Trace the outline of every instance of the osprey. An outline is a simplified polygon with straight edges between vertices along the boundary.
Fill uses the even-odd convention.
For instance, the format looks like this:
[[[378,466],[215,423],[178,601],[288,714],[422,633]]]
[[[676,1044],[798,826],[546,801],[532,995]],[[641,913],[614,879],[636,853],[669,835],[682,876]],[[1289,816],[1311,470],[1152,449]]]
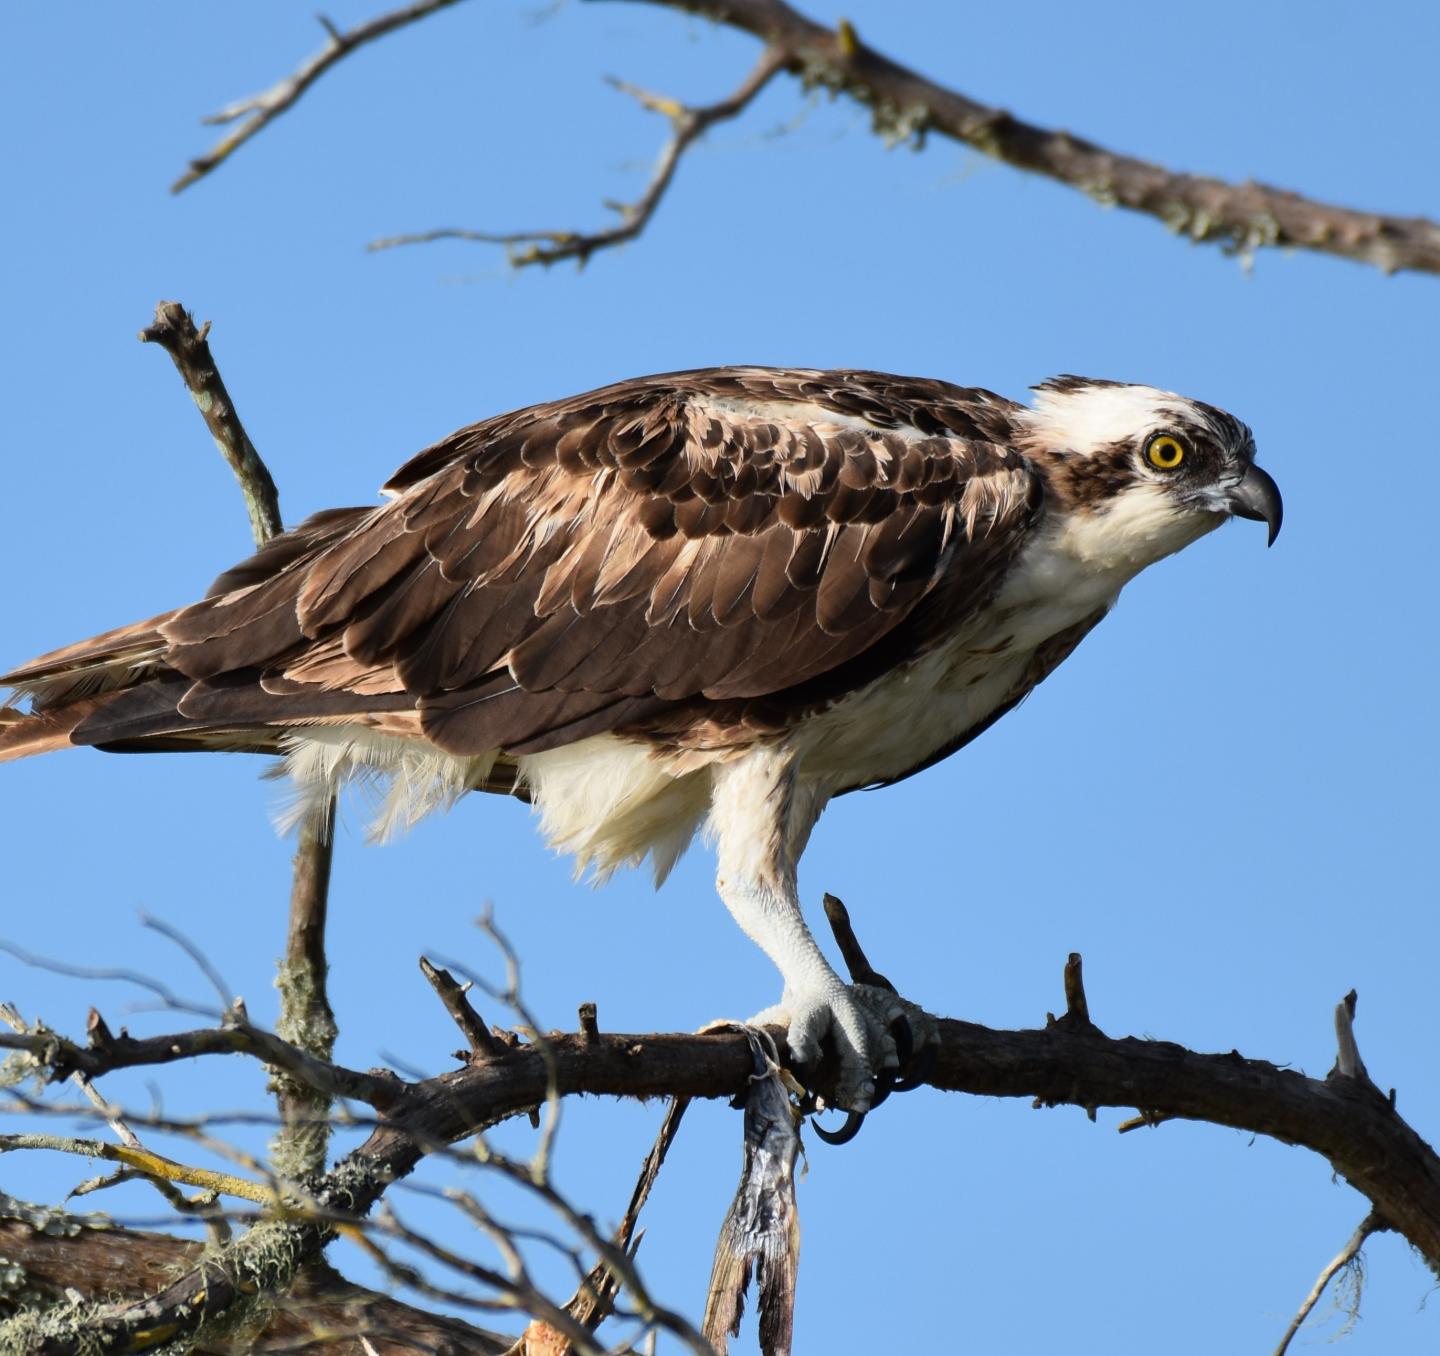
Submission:
[[[925,1016],[886,991],[842,982],[811,936],[797,896],[796,863],[825,804],[839,793],[902,780],[962,747],[1016,705],[1077,647],[1136,573],[1238,515],[1281,527],[1280,492],[1255,461],[1251,430],[1223,410],[1150,387],[1064,376],[1041,384],[1031,408],[983,390],[879,373],[730,367],[641,378],[495,417],[456,432],[413,458],[385,485],[386,504],[322,511],[219,577],[204,600],[48,654],[0,678],[31,699],[30,712],[0,708],[0,759],[82,744],[112,751],[239,750],[280,754],[300,787],[318,797],[350,778],[388,777],[382,833],[474,789],[528,795],[549,841],[601,877],[649,856],[661,881],[702,824],[716,839],[720,898],[783,975],[781,1003],[758,1018],[786,1025],[793,1059],[811,1062],[828,1036],[840,1057],[836,1103],[862,1112],[893,1083],[897,1018],[928,1033]]]

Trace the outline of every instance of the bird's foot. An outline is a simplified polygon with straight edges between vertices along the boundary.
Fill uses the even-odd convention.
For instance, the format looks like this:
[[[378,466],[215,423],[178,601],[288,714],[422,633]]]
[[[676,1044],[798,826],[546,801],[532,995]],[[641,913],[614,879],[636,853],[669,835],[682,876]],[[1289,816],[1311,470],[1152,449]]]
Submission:
[[[786,1027],[790,1057],[805,1082],[805,1072],[818,1070],[827,1037],[839,1062],[831,1096],[816,1104],[836,1106],[861,1115],[878,1105],[894,1090],[904,1090],[917,1085],[938,1041],[938,1029],[931,1015],[883,986],[839,983],[810,990],[787,990],[779,1004],[751,1018],[754,1025],[776,1024]]]

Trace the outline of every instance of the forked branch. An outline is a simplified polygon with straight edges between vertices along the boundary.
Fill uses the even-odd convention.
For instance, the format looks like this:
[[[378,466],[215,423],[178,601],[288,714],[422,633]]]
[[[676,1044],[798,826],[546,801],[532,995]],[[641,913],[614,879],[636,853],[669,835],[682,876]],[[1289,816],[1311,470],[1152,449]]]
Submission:
[[[1363,1073],[1335,1071],[1321,1080],[1236,1053],[1203,1055],[1163,1041],[1108,1037],[1094,1027],[1057,1021],[1039,1030],[1003,1031],[941,1019],[939,1051],[928,1080],[936,1088],[979,1095],[1025,1097],[1043,1105],[1144,1107],[1153,1118],[1181,1117],[1262,1133],[1318,1152],[1370,1200],[1374,1214],[1411,1242],[1433,1266],[1440,1266],[1440,1159]],[[87,1336],[122,1344],[159,1321],[193,1323],[196,1314],[219,1314],[254,1284],[259,1259],[282,1253],[291,1269],[285,1276],[267,1273],[266,1284],[282,1284],[301,1262],[318,1254],[336,1231],[357,1228],[393,1182],[405,1177],[427,1156],[457,1154],[445,1147],[552,1097],[583,1093],[631,1097],[729,1097],[747,1085],[752,1065],[750,1045],[743,1033],[621,1035],[585,1030],[509,1046],[502,1053],[425,1080],[376,1079],[391,1091],[367,1141],[314,1184],[309,1207],[266,1222],[141,1305],[109,1305],[87,1322]],[[22,1043],[56,1078],[78,1066],[75,1043],[53,1036]],[[84,1336],[77,1333],[36,1348],[48,1352],[80,1351]],[[531,1164],[508,1165],[515,1181],[536,1183]],[[625,1262],[621,1251],[602,1239],[610,1266]],[[154,1039],[186,1045],[189,1033]],[[333,1069],[329,1078],[348,1081],[354,1072]]]
[[[1238,183],[1170,170],[1162,165],[1113,151],[1066,131],[1039,126],[935,82],[867,46],[847,20],[831,30],[779,0],[646,0],[665,8],[699,14],[752,35],[765,44],[758,85],[754,74],[731,98],[706,108],[692,108],[632,90],[647,105],[670,116],[675,129],[646,190],[636,202],[616,206],[621,219],[611,228],[588,232],[557,230],[506,233],[450,228],[387,237],[371,249],[452,238],[507,246],[515,265],[549,264],[568,257],[583,262],[596,252],[633,239],[645,229],[673,178],[680,156],[709,125],[738,115],[778,69],[785,69],[808,87],[824,87],[870,109],[874,130],[891,142],[921,143],[933,132],[1010,165],[1077,189],[1100,203],[1151,216],[1179,236],[1249,256],[1263,246],[1304,249],[1373,265],[1388,273],[1406,270],[1440,275],[1440,225],[1432,220],[1351,209],[1252,181]],[[238,128],[190,166],[174,187],[180,189],[207,173],[292,104],[319,76],[357,47],[446,7],[456,0],[424,0],[342,33],[329,24],[330,45],[269,91],[226,108],[211,121],[242,120]]]
[[[262,93],[236,101],[202,120],[209,125],[237,124],[206,153],[192,160],[184,173],[170,187],[177,194],[212,171],[242,145],[290,107],[331,67],[360,47],[454,4],[459,0],[418,0],[343,32],[323,15],[318,18],[329,39],[325,47],[302,64],[297,70]]]
[[[513,266],[548,265],[572,258],[582,265],[595,253],[624,243],[637,237],[650,222],[672,182],[682,156],[710,127],[739,116],[789,61],[784,50],[767,49],[747,78],[728,98],[709,105],[692,107],[614,79],[615,87],[637,99],[647,109],[665,115],[671,122],[672,134],[661,153],[647,188],[637,200],[627,203],[607,202],[620,218],[613,226],[590,232],[547,230],[498,234],[457,228],[447,228],[381,238],[367,246],[371,251],[448,239],[458,239],[505,245]]]

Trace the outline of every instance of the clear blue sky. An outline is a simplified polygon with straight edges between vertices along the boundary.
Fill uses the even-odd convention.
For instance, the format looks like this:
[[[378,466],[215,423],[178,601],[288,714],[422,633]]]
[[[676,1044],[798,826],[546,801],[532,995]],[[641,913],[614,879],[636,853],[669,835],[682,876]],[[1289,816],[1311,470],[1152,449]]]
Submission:
[[[248,547],[238,496],[163,354],[134,342],[156,299],[177,298],[214,323],[214,350],[293,521],[332,503],[362,503],[405,456],[454,427],[500,410],[644,372],[726,362],[867,366],[984,385],[1013,396],[1057,370],[1152,382],[1226,406],[1248,421],[1287,501],[1286,529],[1272,552],[1256,524],[1231,525],[1134,583],[1114,615],[1031,701],[960,756],[896,789],[843,799],[823,819],[803,865],[804,895],[845,897],[879,967],[934,1010],[999,1026],[1037,1025],[1058,1004],[1065,953],[1084,952],[1093,1015],[1104,1029],[1255,1055],[1323,1075],[1332,1060],[1331,1008],[1355,986],[1366,1062],[1422,1134],[1440,1135],[1440,1060],[1435,1041],[1435,406],[1439,282],[1311,256],[1262,253],[1249,275],[1231,258],[935,139],[923,154],[883,149],[856,106],[805,97],[787,80],[695,151],[645,239],[588,267],[514,273],[486,246],[441,245],[367,256],[368,238],[431,225],[587,227],[605,220],[601,199],[638,193],[665,128],[601,82],[607,72],[695,101],[719,97],[749,69],[752,41],[640,5],[466,4],[357,55],[213,177],[174,200],[165,187],[213,136],[196,118],[271,82],[319,45],[306,5],[12,5],[0,20],[5,513],[0,661],[8,662],[191,599]],[[1367,1207],[1317,1156],[1202,1124],[1117,1136],[1120,1118],[921,1092],[887,1105],[849,1149],[814,1146],[801,1194],[800,1350],[1264,1352]],[[1276,183],[1359,207],[1440,217],[1435,139],[1440,11],[1430,5],[972,5],[806,2],[809,11],[972,95],[1177,168]],[[547,1023],[567,1027],[586,998],[609,1030],[684,1029],[771,1003],[777,981],[713,897],[709,854],[697,849],[658,896],[639,873],[592,893],[529,832],[524,806],[475,797],[391,848],[366,848],[356,805],[336,853],[332,986],[345,1062],[442,1069],[457,1039],[414,966],[421,950],[494,961],[469,921],[487,899],[523,954],[528,1000]],[[242,757],[136,759],[76,752],[0,771],[5,935],[76,963],[136,965],[204,992],[136,910],[181,923],[268,1022],[292,849],[269,826],[277,791]],[[716,1230],[739,1166],[739,1118],[720,1105],[695,1109],[647,1214],[646,1273],[658,1296],[698,1314]],[[569,1106],[558,1166],[565,1185],[602,1219],[618,1216],[661,1109],[591,1102]],[[1440,1344],[1428,1270],[1393,1236],[1372,1240],[1364,1318],[1341,1351],[1392,1356]],[[90,1001],[144,1033],[176,1019],[122,1011],[134,992],[42,976],[0,955],[0,995],[74,1033]],[[257,1071],[218,1062],[115,1084],[144,1107],[152,1080],[171,1112],[264,1103]],[[57,1200],[88,1166],[0,1159],[0,1189]],[[139,1189],[102,1203],[126,1217],[157,1213]],[[346,1],[329,9],[344,24],[376,8]]]

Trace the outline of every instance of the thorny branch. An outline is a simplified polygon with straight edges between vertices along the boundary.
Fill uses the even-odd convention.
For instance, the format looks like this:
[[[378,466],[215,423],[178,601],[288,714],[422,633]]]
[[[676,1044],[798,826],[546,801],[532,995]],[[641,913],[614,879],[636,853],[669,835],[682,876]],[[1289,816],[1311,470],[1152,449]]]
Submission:
[[[583,262],[594,252],[636,237],[648,223],[670,183],[679,158],[705,127],[739,113],[778,69],[785,69],[807,87],[823,87],[869,108],[875,131],[892,143],[910,141],[919,147],[930,133],[945,136],[1014,167],[1078,189],[1100,203],[1148,215],[1193,242],[1215,243],[1248,257],[1261,247],[1300,248],[1371,264],[1387,273],[1408,270],[1440,275],[1440,224],[1424,217],[1404,217],[1350,209],[1252,181],[1240,183],[1172,171],[1159,164],[1118,153],[1065,131],[1038,126],[931,80],[867,46],[847,20],[831,31],[779,0],[645,0],[665,8],[699,14],[757,37],[767,47],[758,70],[769,70],[757,88],[745,94],[754,77],[722,104],[695,109],[640,93],[641,101],[671,117],[675,130],[645,193],[636,203],[620,206],[621,220],[611,229],[592,232],[542,231],[501,234],[460,229],[419,232],[375,241],[371,249],[447,238],[506,244],[514,264],[548,264],[567,257]],[[332,45],[265,94],[225,109],[218,119],[248,115],[240,130],[192,165],[175,187],[182,187],[210,170],[293,101],[322,73],[356,46],[431,13],[454,0],[432,0],[387,14],[346,34],[332,33]]]

